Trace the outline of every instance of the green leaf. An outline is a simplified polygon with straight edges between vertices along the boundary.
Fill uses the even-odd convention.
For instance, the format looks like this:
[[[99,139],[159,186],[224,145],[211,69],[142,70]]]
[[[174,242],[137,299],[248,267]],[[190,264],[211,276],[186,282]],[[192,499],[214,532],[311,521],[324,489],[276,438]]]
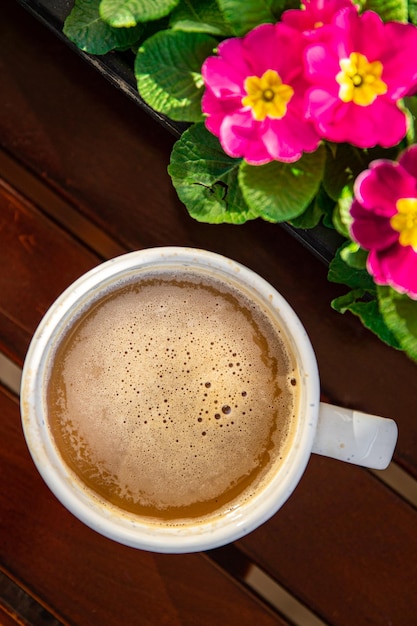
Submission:
[[[185,204],[191,216],[199,221],[216,224],[225,222],[239,224],[258,216],[247,206],[239,188],[237,176],[240,160],[228,157],[222,149],[217,138],[207,131],[204,124],[200,123],[192,126],[184,133],[174,146],[168,171],[172,179],[173,184],[181,201]]]
[[[366,269],[366,264],[368,256],[368,252],[362,248],[355,242],[349,242],[340,249],[340,255],[342,260],[350,267],[356,269],[362,270]]]
[[[417,0],[408,0],[408,7],[409,17],[410,21],[414,24],[417,24]]]
[[[239,177],[239,183],[248,206],[266,220],[273,222],[280,222],[294,219],[303,213],[318,192],[323,172],[325,152],[324,147],[320,146],[314,153],[305,154],[296,163],[284,163],[276,161],[260,166],[252,166],[243,161],[240,168]]]
[[[363,10],[371,10],[378,13],[384,21],[389,21],[394,20],[402,22],[408,22],[408,0],[367,0],[363,5]]]
[[[218,0],[218,4],[226,20],[229,24],[234,34],[239,36],[243,35],[256,26],[263,23],[275,23],[286,4],[283,0],[246,0],[243,2],[240,0]]]
[[[345,295],[335,299],[331,303],[333,308],[341,313],[348,311],[359,317],[362,323],[365,327],[373,332],[384,342],[390,346],[396,348],[400,348],[400,344],[393,333],[388,327],[380,311],[376,298],[364,300],[363,302],[362,298],[367,297],[368,293],[366,290],[358,289],[349,292]]]
[[[175,30],[180,30],[194,32],[202,32],[218,36],[230,36],[232,32],[229,26],[225,21],[220,11],[216,0],[196,0],[192,2],[191,0],[180,0],[178,6],[173,10],[170,20],[170,27]]]
[[[366,290],[360,289],[356,289],[350,291],[345,294],[334,299],[331,303],[332,308],[338,312],[343,314],[348,311],[350,306],[360,298],[363,298],[366,293]]]
[[[307,208],[300,216],[293,218],[290,222],[295,228],[306,229],[314,228],[319,223],[321,218],[323,214],[323,211],[316,199],[314,199]]]
[[[113,28],[101,19],[99,13],[99,8],[100,0],[75,0],[74,6],[64,23],[63,32],[80,49],[91,54],[100,55],[105,54],[111,50],[127,48],[135,43],[139,38],[143,30],[143,25],[139,25],[132,28]]]
[[[179,0],[101,0],[100,5],[100,15],[103,20],[114,27],[133,27],[139,22],[144,22],[161,18],[169,14],[173,8],[177,5]]]
[[[203,115],[201,111],[201,98],[204,87],[201,72],[201,67],[204,60],[210,55],[217,44],[216,40],[207,34],[166,30],[157,33],[145,41],[138,51],[135,63],[135,72],[139,94],[153,109],[166,115],[175,121],[199,121],[203,119]]]
[[[323,225],[329,228],[334,229],[333,218],[333,214],[335,210],[336,204],[334,200],[328,195],[324,188],[323,183],[321,183],[318,193],[316,197],[316,201],[319,205],[322,211],[323,215]]]
[[[386,323],[398,340],[401,347],[408,355],[412,360],[417,361],[417,301],[410,299],[407,295],[398,293],[390,287],[382,286],[378,286],[377,291],[380,309]]]
[[[350,185],[346,185],[341,192],[340,196],[333,213],[333,226],[341,235],[347,238],[350,238],[350,233],[349,228],[352,221],[350,210],[352,203],[353,193]]]
[[[351,187],[355,178],[361,171],[367,167],[368,163],[361,150],[348,144],[342,143],[335,146],[333,143],[327,151],[323,182],[324,188],[331,198],[338,201],[343,189]]]
[[[406,136],[408,146],[415,143],[417,135],[417,99],[414,95],[413,97],[407,97],[403,99],[404,108],[408,121],[407,135]]]
[[[352,244],[348,242],[342,245],[337,252],[334,259],[330,262],[328,276],[329,281],[346,285],[352,289],[360,289],[365,290],[372,294],[375,293],[376,287],[374,282],[367,270],[363,268],[353,267],[347,263],[343,258],[344,250]]]

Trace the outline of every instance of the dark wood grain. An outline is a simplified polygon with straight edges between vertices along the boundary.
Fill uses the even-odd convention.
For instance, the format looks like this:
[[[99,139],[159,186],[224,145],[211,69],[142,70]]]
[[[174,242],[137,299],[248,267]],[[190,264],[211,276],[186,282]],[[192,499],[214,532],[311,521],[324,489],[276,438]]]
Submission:
[[[0,180],[0,266],[2,270],[0,274],[0,348],[15,360],[22,362],[32,335],[37,325],[49,306],[64,289],[79,276],[98,263],[100,259],[82,247],[43,215],[37,211],[35,207],[6,185]]]

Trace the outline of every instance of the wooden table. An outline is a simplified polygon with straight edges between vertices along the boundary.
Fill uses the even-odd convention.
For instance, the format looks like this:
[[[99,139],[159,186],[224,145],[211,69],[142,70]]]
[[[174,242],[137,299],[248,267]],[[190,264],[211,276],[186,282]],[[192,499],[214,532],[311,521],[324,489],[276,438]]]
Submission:
[[[324,395],[336,403],[395,418],[400,428],[395,461],[386,472],[374,472],[325,458],[313,457],[296,493],[268,523],[232,546],[197,555],[156,555],[124,547],[101,537],[80,523],[59,504],[41,480],[29,456],[22,433],[16,392],[0,386],[0,624],[141,625],[252,625],[412,626],[416,624],[417,584],[417,367],[402,354],[384,346],[352,316],[342,316],[330,309],[330,300],[343,291],[326,280],[326,267],[279,226],[256,221],[242,226],[210,226],[193,221],[176,197],[166,171],[174,138],[96,72],[13,0],[2,2],[0,25],[0,351],[20,367],[33,332],[48,306],[72,280],[103,260],[129,250],[162,245],[186,245],[206,248],[230,256],[255,270],[277,287],[295,308],[306,327],[317,353]]]

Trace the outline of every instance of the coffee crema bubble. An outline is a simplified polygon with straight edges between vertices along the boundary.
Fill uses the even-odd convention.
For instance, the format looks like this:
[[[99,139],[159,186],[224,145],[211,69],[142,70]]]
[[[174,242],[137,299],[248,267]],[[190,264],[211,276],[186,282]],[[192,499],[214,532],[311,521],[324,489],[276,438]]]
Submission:
[[[226,282],[189,271],[180,274],[162,272],[120,287],[97,302],[80,319],[57,348],[48,385],[48,415],[55,442],[67,464],[83,482],[101,498],[133,514],[172,522],[209,517],[234,508],[253,495],[284,453],[290,439],[296,403],[296,376],[291,357],[277,329],[262,308]]]

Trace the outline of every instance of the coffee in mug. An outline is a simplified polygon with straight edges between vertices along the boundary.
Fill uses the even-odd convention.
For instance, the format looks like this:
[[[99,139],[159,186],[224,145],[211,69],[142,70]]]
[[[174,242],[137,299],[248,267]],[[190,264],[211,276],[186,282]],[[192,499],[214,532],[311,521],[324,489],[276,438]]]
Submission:
[[[47,388],[47,419],[60,454],[68,466],[95,496],[138,516],[145,516],[148,522],[178,525],[208,520],[237,508],[255,494],[275,471],[290,444],[297,405],[297,370],[295,360],[281,330],[262,305],[230,280],[218,279],[201,270],[187,268],[182,271],[150,271],[107,292],[76,318],[56,348],[50,364]]]

